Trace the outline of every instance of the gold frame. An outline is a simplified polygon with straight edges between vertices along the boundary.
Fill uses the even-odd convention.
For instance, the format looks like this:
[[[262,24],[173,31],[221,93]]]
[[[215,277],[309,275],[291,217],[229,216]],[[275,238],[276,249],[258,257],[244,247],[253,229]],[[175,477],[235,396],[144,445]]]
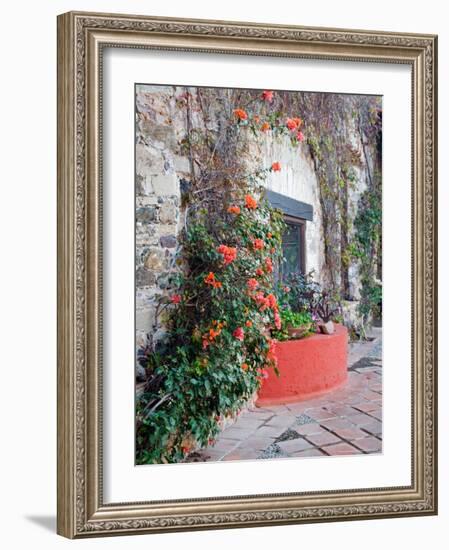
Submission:
[[[436,366],[437,334],[436,329],[437,301],[436,174],[437,36],[429,35],[331,29],[246,23],[71,12],[58,16],[58,522],[57,533],[72,538],[106,535],[287,524],[294,523],[437,514]],[[264,55],[319,59],[409,64],[412,69],[413,170],[412,307],[413,330],[412,339],[412,485],[404,487],[229,497],[141,503],[104,504],[102,500],[101,325],[101,70],[102,48],[107,46]]]

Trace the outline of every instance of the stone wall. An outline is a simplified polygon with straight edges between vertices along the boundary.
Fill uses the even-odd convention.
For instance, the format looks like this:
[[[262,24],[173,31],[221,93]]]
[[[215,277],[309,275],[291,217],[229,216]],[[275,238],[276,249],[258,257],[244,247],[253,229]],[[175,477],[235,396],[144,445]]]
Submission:
[[[170,270],[174,269],[174,259],[177,243],[177,236],[180,220],[180,189],[179,180],[189,174],[189,163],[186,159],[177,155],[178,142],[184,134],[184,122],[179,116],[173,98],[173,87],[164,87],[138,86],[136,92],[137,117],[136,124],[136,345],[138,350],[146,344],[148,335],[153,338],[158,336],[155,324],[155,297],[163,291]]]

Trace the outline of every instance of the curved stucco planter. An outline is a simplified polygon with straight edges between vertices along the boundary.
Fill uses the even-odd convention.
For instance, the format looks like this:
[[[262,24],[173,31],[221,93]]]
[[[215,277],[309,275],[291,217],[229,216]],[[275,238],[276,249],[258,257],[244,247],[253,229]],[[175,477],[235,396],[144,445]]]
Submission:
[[[344,326],[335,324],[336,331],[333,335],[315,334],[303,339],[277,342],[276,347],[276,354],[278,361],[279,378],[271,368],[267,377],[263,382],[258,395],[257,406],[265,406],[289,403],[303,400],[326,393],[339,387],[347,381],[347,362],[348,332]]]

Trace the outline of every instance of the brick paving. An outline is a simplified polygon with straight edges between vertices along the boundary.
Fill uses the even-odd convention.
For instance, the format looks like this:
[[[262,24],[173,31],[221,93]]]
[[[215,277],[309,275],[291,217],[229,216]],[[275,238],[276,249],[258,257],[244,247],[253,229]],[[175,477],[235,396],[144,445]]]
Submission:
[[[359,342],[349,345],[348,364],[348,380],[345,386],[323,396],[308,400],[290,404],[266,407],[253,407],[241,413],[235,423],[221,433],[214,444],[190,455],[186,460],[190,462],[220,461],[298,457],[337,456],[378,453],[382,452],[382,334],[380,328],[373,328],[370,335],[374,340],[367,342]]]

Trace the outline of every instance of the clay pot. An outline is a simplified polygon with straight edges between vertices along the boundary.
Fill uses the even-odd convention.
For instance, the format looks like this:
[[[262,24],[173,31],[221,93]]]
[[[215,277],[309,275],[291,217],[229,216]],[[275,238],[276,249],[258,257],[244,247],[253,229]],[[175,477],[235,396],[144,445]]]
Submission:
[[[303,337],[306,334],[310,327],[307,324],[306,326],[298,327],[297,328],[293,327],[289,327],[287,330],[289,338],[290,339],[299,339]]]

